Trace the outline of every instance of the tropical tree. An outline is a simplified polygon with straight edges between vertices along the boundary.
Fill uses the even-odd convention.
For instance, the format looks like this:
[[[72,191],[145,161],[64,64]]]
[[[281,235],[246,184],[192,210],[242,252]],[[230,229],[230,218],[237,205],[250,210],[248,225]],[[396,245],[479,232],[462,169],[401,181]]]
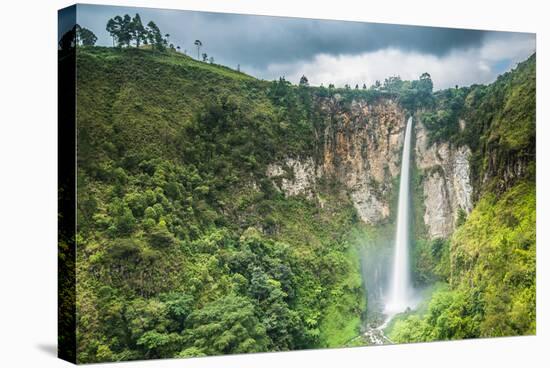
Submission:
[[[152,21],[151,21],[147,24],[148,30],[148,35],[149,43],[154,47],[152,48],[161,51],[165,49],[166,41],[163,37],[161,32],[157,25]]]
[[[109,19],[107,23],[106,29],[110,34],[113,39],[113,43],[120,47],[124,45],[129,46],[132,39],[132,18],[127,14],[122,17],[118,15],[113,18]]]
[[[155,44],[164,44],[162,36],[157,26],[151,27],[151,23],[154,25],[151,21],[146,28],[143,24],[140,16],[137,12],[133,18],[126,14],[123,17],[118,15],[111,19],[107,22],[106,29],[111,35],[113,41],[113,45],[130,47],[134,41],[136,47],[140,47],[141,43],[146,44],[150,43]]]
[[[80,25],[76,24],[74,28],[75,28],[76,43],[77,45],[88,46],[94,46],[97,40],[97,37],[93,32],[86,28],[80,26]]]
[[[127,47],[130,47],[132,39],[132,31],[133,25],[132,18],[127,14],[125,14],[121,21],[121,30],[119,38],[119,42],[120,42]]]
[[[426,93],[430,93],[430,95],[433,91],[433,83],[431,77],[429,73],[425,72],[419,77],[418,86],[419,90]]]
[[[148,35],[148,31],[144,25],[143,25],[139,14],[137,12],[136,14],[132,20],[131,23],[130,29],[132,37],[135,41],[136,43],[136,47],[140,47],[140,43],[142,42],[147,45]]]
[[[121,31],[121,23],[122,19],[119,15],[115,17],[110,19],[107,23],[106,28],[107,32],[111,35],[113,43],[113,46],[118,45],[119,45],[119,39]]]
[[[197,48],[197,59],[199,59],[200,51],[201,46],[202,48],[202,43],[199,39],[195,40],[194,44]]]

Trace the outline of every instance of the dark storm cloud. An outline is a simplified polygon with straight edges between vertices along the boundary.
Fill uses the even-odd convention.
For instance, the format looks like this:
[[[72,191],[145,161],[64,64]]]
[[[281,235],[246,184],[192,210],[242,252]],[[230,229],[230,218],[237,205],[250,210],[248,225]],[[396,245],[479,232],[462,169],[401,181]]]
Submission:
[[[193,54],[194,48],[193,43],[195,39],[200,39],[204,45],[204,51],[230,64],[240,63],[259,68],[265,67],[268,63],[290,62],[303,59],[307,60],[320,53],[331,54],[355,54],[392,47],[440,56],[454,49],[478,46],[488,33],[481,31],[382,24],[280,17],[226,14],[173,10],[84,5],[79,5],[78,20],[80,24],[93,30],[99,37],[99,43],[107,45],[111,42],[104,28],[107,20],[117,14],[132,14],[139,12],[143,20],[154,20],[162,31],[171,35],[170,41]]]
[[[479,45],[484,34],[476,31],[426,28],[366,23],[328,21],[318,20],[302,20],[287,18],[266,18],[252,17],[240,22],[239,33],[244,35],[243,40],[238,37],[232,37],[232,44],[242,45],[236,49],[227,48],[223,50],[235,58],[241,57],[248,61],[252,61],[251,66],[260,67],[269,63],[286,62],[303,59],[309,59],[320,53],[336,55],[341,54],[357,54],[392,47],[404,50],[409,50],[441,56],[456,48],[473,47]],[[224,23],[219,23],[220,30],[225,27]]]
[[[215,62],[234,68],[239,64],[242,70],[259,78],[272,79],[284,76],[292,82],[297,83],[301,75],[307,75],[312,84],[371,84],[390,75],[398,75],[411,80],[427,70],[433,77],[435,89],[475,83],[488,83],[535,51],[535,34],[488,31],[342,21],[200,12],[190,11],[91,5],[78,5],[77,20],[81,26],[91,29],[98,37],[98,45],[111,45],[112,41],[105,29],[107,20],[117,15],[140,13],[143,23],[153,20],[163,32],[170,34],[169,41],[192,57],[197,57],[197,51],[193,43],[197,39],[203,41],[201,51],[215,58]]]

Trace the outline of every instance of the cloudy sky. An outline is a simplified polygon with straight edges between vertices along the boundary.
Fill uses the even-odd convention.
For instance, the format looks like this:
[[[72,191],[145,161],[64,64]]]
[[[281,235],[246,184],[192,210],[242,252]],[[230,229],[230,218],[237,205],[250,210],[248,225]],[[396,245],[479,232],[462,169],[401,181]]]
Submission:
[[[77,21],[81,26],[91,29],[98,37],[98,45],[112,46],[112,41],[105,28],[108,19],[118,15],[139,13],[145,24],[152,20],[158,25],[162,32],[170,34],[169,42],[178,45],[190,55],[196,57],[197,51],[193,43],[198,38],[203,44],[201,51],[215,58],[215,62],[236,68],[239,63],[241,70],[257,77],[269,80],[282,76],[296,84],[301,76],[306,74],[311,84],[316,85],[333,83],[338,86],[364,84],[370,85],[389,76],[399,75],[404,79],[415,79],[424,72],[430,73],[436,89],[480,83],[490,83],[499,74],[510,69],[535,52],[535,35],[527,33],[501,32],[339,21],[213,13],[188,11],[89,5],[78,5]]]

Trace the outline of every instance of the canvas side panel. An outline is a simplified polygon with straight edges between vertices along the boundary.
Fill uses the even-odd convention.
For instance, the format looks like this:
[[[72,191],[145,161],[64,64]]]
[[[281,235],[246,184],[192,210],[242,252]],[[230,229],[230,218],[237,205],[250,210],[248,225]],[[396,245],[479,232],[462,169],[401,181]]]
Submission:
[[[76,5],[59,10],[58,15],[58,353],[58,357],[76,364],[76,276],[75,272],[76,250],[76,181],[75,177],[76,151],[75,131],[76,105],[75,95],[76,59],[75,34],[76,14]]]

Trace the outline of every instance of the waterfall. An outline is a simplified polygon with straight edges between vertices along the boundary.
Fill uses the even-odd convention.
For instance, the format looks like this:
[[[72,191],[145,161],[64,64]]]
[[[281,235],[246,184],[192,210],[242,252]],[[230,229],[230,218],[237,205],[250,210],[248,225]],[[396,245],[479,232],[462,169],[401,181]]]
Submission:
[[[413,292],[410,283],[409,254],[409,186],[411,137],[412,123],[412,117],[409,117],[406,128],[402,156],[399,193],[397,215],[397,225],[395,239],[393,261],[393,267],[391,276],[389,292],[386,296],[385,307],[385,311],[389,316],[405,311],[408,307],[413,308],[415,304],[412,299]]]

